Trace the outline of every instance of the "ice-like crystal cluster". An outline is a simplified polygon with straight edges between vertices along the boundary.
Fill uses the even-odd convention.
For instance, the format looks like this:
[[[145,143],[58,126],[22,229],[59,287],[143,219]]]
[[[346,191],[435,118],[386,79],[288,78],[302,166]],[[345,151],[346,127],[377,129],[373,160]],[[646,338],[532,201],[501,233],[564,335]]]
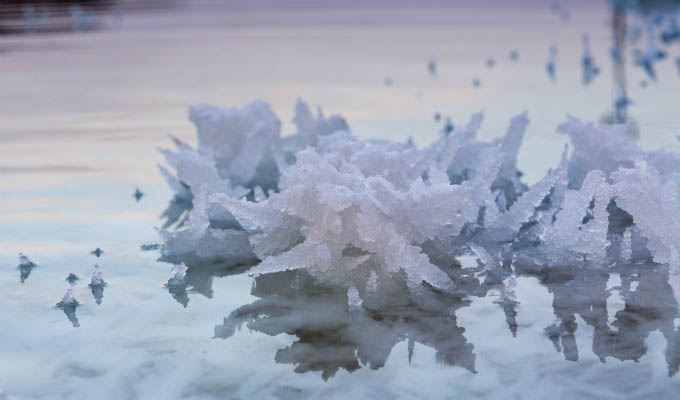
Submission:
[[[279,121],[266,103],[256,102],[240,109],[221,109],[210,106],[191,107],[189,114],[198,129],[198,146],[196,150],[174,138],[176,150],[162,150],[174,174],[164,167],[159,167],[177,197],[187,205],[184,215],[166,213],[170,221],[161,231],[165,258],[217,259],[237,264],[258,263],[249,271],[255,276],[289,270],[303,269],[320,282],[344,286],[362,298],[380,288],[419,292],[425,284],[444,291],[456,290],[456,283],[448,270],[457,256],[475,254],[489,272],[507,269],[513,262],[540,268],[560,266],[595,267],[643,261],[669,265],[671,277],[680,277],[680,258],[675,240],[680,234],[679,192],[680,156],[666,151],[645,152],[625,140],[625,127],[601,128],[570,117],[557,131],[570,137],[572,150],[566,149],[559,164],[531,187],[523,183],[515,162],[529,120],[525,113],[513,118],[505,135],[488,143],[475,138],[483,117],[476,113],[466,125],[455,126],[426,148],[387,141],[363,141],[353,136],[342,117],[314,116],[303,102],[298,102],[294,119],[297,133],[281,137]]]

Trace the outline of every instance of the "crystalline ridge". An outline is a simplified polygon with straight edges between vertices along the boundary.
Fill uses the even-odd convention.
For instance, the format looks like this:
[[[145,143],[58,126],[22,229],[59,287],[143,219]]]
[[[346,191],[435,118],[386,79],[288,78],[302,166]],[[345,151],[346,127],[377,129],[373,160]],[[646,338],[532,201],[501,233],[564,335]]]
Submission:
[[[298,132],[281,137],[279,121],[266,103],[256,102],[237,110],[206,106],[191,107],[189,116],[198,128],[199,144],[196,150],[174,138],[176,150],[162,150],[173,173],[161,166],[161,172],[176,195],[189,201],[192,207],[179,229],[161,229],[164,256],[227,260],[235,264],[259,263],[250,270],[253,276],[303,268],[318,281],[354,288],[362,297],[383,285],[401,281],[416,294],[425,284],[441,290],[456,290],[448,269],[458,255],[475,254],[488,269],[499,269],[503,263],[521,260],[547,269],[554,266],[595,267],[643,260],[672,265],[677,263],[675,241],[680,235],[679,192],[680,156],[666,151],[645,152],[626,140],[624,126],[600,127],[571,118],[557,128],[572,141],[558,165],[532,186],[525,185],[515,163],[529,121],[526,112],[513,118],[504,136],[487,142],[475,138],[483,118],[481,112],[424,148],[387,141],[363,141],[353,136],[341,116],[326,118],[320,110],[315,117],[305,104],[298,100],[294,120]]]

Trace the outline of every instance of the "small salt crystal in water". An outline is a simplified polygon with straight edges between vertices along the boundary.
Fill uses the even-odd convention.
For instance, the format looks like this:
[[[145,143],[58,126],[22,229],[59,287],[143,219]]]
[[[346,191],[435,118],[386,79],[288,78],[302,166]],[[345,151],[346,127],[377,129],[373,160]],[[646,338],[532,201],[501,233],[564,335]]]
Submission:
[[[79,305],[78,301],[75,298],[75,283],[71,284],[66,293],[60,302],[56,306],[61,309],[62,309],[65,314],[74,327],[79,327],[80,325],[78,319],[76,315],[76,310]]]
[[[103,279],[102,272],[98,265],[94,264],[94,269],[91,280],[89,286],[93,295],[95,299],[96,304],[101,305],[103,300],[104,290],[106,283]]]
[[[20,272],[20,282],[24,284],[30,275],[32,271],[37,265],[32,262],[29,258],[22,253],[19,253],[19,263],[18,268]]]
[[[582,60],[583,82],[587,85],[591,83],[595,77],[600,71],[599,67],[596,65],[591,53],[589,36],[585,33],[582,38],[582,44],[583,48],[582,53]]]
[[[654,34],[654,27],[651,25],[647,25],[647,45],[645,50],[635,49],[634,54],[634,61],[636,65],[642,68],[650,80],[656,81],[657,77],[656,72],[655,63],[666,58],[668,54],[663,50],[659,49],[656,38]]]
[[[138,203],[144,195],[144,193],[138,188],[136,188],[134,194],[133,192],[133,196]]]
[[[554,45],[550,47],[549,52],[549,58],[547,63],[546,64],[546,70],[550,78],[553,82],[556,78],[556,63],[557,51],[558,53],[557,47]]]
[[[437,63],[435,59],[434,58],[430,58],[428,61],[427,65],[428,71],[431,76],[435,76],[437,73]]]
[[[57,305],[61,307],[65,307],[63,306],[78,304],[78,303],[75,298],[75,287],[76,286],[72,285],[67,289],[67,291],[62,299]]]
[[[93,274],[91,280],[90,286],[101,286],[105,285],[105,283],[103,279],[102,272],[98,265],[99,264],[95,264]]]
[[[447,117],[442,128],[442,133],[445,135],[449,135],[454,129],[454,125],[450,118],[451,117]]]
[[[71,284],[73,284],[79,280],[81,279],[76,275],[72,273],[69,273],[65,280]]]

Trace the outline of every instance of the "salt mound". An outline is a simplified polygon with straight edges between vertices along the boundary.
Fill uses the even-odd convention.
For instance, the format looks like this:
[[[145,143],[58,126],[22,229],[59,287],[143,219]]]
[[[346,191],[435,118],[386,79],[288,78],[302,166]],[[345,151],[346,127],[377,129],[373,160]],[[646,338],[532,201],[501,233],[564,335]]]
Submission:
[[[601,128],[570,117],[557,131],[570,137],[573,148],[570,157],[566,148],[560,163],[531,187],[522,182],[515,162],[529,121],[525,112],[513,118],[505,135],[488,143],[475,138],[483,117],[476,113],[465,126],[458,126],[425,148],[387,141],[363,141],[353,136],[341,116],[325,118],[320,110],[315,118],[306,105],[298,100],[294,120],[298,132],[282,138],[279,121],[266,103],[256,102],[239,109],[222,109],[210,106],[191,107],[189,116],[198,128],[199,144],[196,150],[174,138],[176,150],[161,150],[174,173],[160,167],[175,195],[191,207],[179,224],[162,228],[163,256],[226,260],[234,264],[258,263],[250,272],[255,276],[290,270],[304,270],[320,282],[354,289],[362,299],[379,288],[399,288],[402,281],[412,293],[420,292],[424,284],[449,292],[457,288],[449,270],[457,256],[475,254],[489,271],[507,268],[512,262],[543,268],[566,266],[595,268],[640,261],[668,264],[673,278],[680,275],[680,258],[674,241],[680,234],[678,183],[680,156],[666,151],[645,152],[625,140],[625,127]]]

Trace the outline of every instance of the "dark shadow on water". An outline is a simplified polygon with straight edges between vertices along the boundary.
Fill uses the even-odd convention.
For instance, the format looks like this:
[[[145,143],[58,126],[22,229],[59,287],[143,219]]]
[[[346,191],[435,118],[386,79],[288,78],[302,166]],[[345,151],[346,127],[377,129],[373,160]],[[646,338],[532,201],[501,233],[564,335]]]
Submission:
[[[346,289],[319,285],[304,272],[288,271],[256,277],[251,294],[259,299],[234,311],[219,325],[215,326],[215,337],[225,339],[230,337],[245,324],[251,330],[274,336],[283,333],[296,336],[298,340],[290,346],[278,350],[274,358],[277,363],[295,365],[295,372],[319,371],[324,381],[334,376],[340,368],[350,372],[363,367],[378,369],[384,366],[392,350],[398,343],[407,341],[410,363],[416,342],[435,349],[437,362],[445,365],[462,367],[475,373],[475,357],[472,344],[468,342],[464,335],[465,329],[459,326],[455,314],[456,310],[468,306],[471,302],[459,296],[440,292],[426,287],[422,297],[409,296],[405,290],[402,296],[392,296],[386,303],[379,293],[366,295],[363,304],[356,304]],[[483,290],[482,285],[471,282],[465,282],[475,291]]]
[[[592,352],[604,363],[613,359],[639,361],[647,352],[645,341],[653,331],[660,331],[668,342],[665,355],[669,377],[675,375],[680,367],[680,332],[674,324],[678,314],[678,306],[670,286],[666,267],[647,263],[619,266],[610,271],[590,270],[568,267],[541,271],[520,267],[488,273],[479,268],[463,268],[456,264],[446,271],[457,284],[458,293],[444,293],[428,287],[416,296],[406,290],[387,293],[362,293],[361,300],[347,289],[319,284],[303,271],[290,271],[256,277],[251,292],[258,300],[237,308],[215,328],[215,338],[228,339],[245,325],[250,330],[274,336],[284,333],[298,338],[292,345],[278,350],[274,356],[274,362],[293,365],[297,373],[318,372],[325,381],[342,369],[351,372],[361,368],[379,369],[385,365],[393,347],[402,342],[407,343],[410,361],[417,343],[436,350],[436,362],[476,372],[474,345],[475,337],[467,337],[456,316],[457,311],[470,305],[474,298],[502,295],[494,302],[503,310],[507,327],[513,337],[523,334],[516,321],[517,314],[533,312],[514,300],[514,287],[507,286],[517,277],[533,277],[553,295],[552,309],[557,321],[544,329],[546,336],[567,361],[577,362],[580,356],[575,335],[578,329],[577,315],[595,330],[592,339]],[[238,270],[215,267],[211,270],[195,267],[187,272],[187,282],[191,280],[192,290],[211,298],[213,277],[237,274]],[[618,295],[624,304],[623,309],[616,311],[607,309],[607,298]],[[621,285],[607,288],[611,273],[619,275]]]

